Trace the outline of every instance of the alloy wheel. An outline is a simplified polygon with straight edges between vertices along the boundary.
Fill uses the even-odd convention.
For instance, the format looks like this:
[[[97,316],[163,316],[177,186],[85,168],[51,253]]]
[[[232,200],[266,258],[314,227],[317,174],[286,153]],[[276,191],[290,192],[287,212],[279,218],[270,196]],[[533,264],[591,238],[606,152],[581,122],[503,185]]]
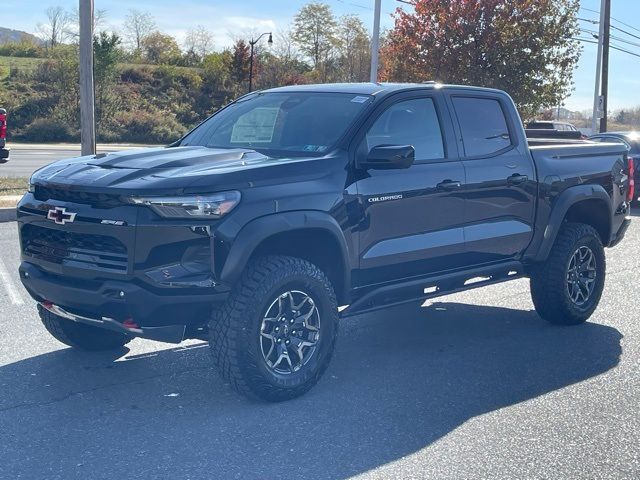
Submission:
[[[267,366],[272,372],[282,375],[289,375],[299,371],[312,358],[316,351],[320,337],[320,315],[316,303],[310,295],[298,290],[290,290],[280,295],[272,302],[262,320],[260,332],[260,343],[262,355]]]
[[[597,276],[596,262],[596,258],[592,250],[586,246],[580,246],[574,253],[570,259],[568,265],[566,284],[567,292],[572,302],[576,305],[582,307],[589,301],[594,290]]]

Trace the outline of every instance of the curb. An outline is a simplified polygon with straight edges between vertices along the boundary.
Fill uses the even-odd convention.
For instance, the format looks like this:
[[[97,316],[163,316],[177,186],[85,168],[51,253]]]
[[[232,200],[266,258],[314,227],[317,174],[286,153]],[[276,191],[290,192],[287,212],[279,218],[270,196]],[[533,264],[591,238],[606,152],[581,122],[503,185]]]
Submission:
[[[17,217],[16,208],[14,207],[12,208],[0,208],[0,223],[7,222],[15,221]]]

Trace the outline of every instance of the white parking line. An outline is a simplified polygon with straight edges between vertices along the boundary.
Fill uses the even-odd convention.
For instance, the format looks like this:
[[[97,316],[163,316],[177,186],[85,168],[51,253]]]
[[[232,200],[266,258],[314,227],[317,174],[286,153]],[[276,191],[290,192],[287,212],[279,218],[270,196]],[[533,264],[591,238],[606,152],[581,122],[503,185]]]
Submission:
[[[19,291],[9,273],[1,257],[0,260],[0,282],[5,289],[13,305],[23,305],[24,303],[23,299]]]

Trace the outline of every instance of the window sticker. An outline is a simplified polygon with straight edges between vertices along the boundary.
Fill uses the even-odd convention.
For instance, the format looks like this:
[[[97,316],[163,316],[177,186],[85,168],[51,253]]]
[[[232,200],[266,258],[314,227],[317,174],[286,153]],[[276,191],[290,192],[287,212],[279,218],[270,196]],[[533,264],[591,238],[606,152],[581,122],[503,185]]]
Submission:
[[[369,101],[369,97],[365,96],[355,96],[351,101],[351,102],[356,103],[365,103],[368,99]]]
[[[239,117],[232,130],[230,143],[270,143],[272,142],[276,121],[279,111],[279,107],[264,107],[257,108]]]

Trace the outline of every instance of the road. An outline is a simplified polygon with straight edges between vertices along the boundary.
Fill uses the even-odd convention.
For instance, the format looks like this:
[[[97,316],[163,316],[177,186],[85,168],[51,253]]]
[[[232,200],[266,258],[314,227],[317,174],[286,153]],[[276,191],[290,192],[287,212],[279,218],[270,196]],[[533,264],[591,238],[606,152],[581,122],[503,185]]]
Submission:
[[[44,479],[180,478],[185,479],[446,479],[640,479],[640,309],[638,291],[640,280],[640,218],[630,229],[623,244],[608,252],[607,284],[601,305],[588,324],[566,328],[548,325],[533,312],[526,279],[449,296],[427,304],[395,309],[343,321],[334,362],[318,385],[304,397],[280,405],[252,402],[233,394],[212,368],[206,344],[196,341],[174,346],[137,339],[116,354],[77,353],[50,338],[38,321],[35,308],[17,282],[18,250],[15,224],[0,224],[0,428],[0,470],[3,478]]]
[[[42,145],[28,144],[15,144],[7,144],[11,151],[8,163],[0,164],[0,177],[28,177],[36,170],[55,161],[66,158],[75,157],[80,156],[80,146],[69,144]],[[140,147],[136,145],[98,145],[98,153],[123,150]]]

